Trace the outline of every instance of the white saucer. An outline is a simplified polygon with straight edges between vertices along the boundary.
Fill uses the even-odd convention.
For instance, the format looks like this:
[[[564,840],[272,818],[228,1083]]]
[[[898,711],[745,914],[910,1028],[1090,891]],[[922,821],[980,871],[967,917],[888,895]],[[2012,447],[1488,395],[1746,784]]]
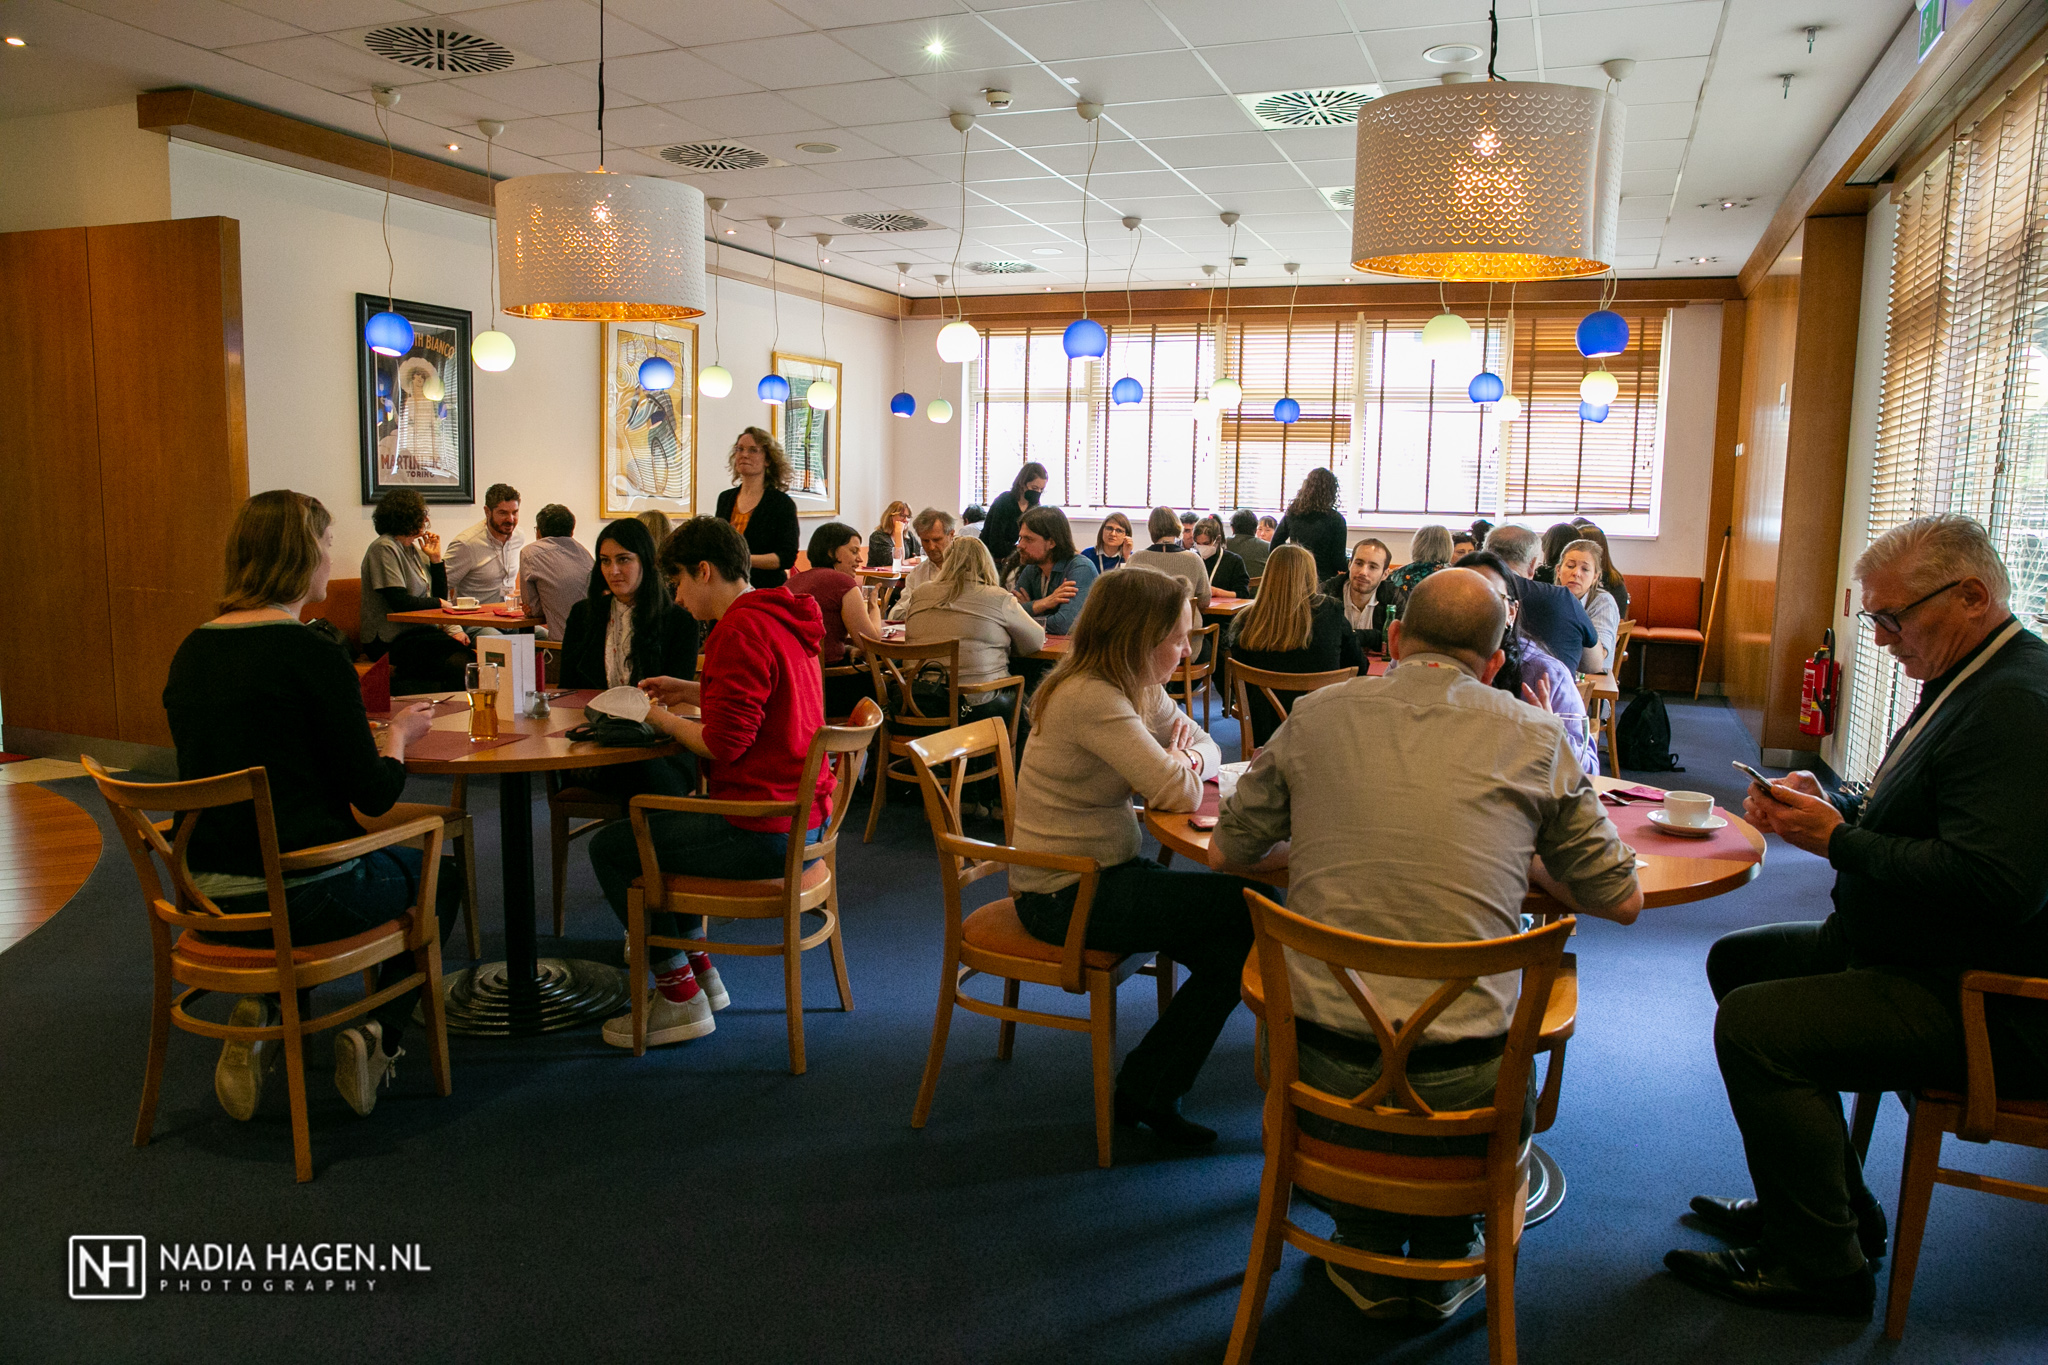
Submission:
[[[1710,816],[1708,821],[1701,825],[1684,825],[1672,822],[1662,808],[1653,808],[1648,813],[1648,819],[1652,825],[1665,833],[1681,837],[1694,838],[1706,838],[1728,825],[1728,820],[1718,816]]]

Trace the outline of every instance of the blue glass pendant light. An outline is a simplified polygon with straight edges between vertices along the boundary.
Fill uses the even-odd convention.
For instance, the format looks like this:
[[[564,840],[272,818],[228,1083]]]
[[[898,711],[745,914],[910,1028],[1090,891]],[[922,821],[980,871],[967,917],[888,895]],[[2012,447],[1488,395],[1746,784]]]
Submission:
[[[1500,400],[1504,392],[1504,384],[1499,375],[1483,371],[1472,379],[1468,387],[1468,398],[1475,404],[1491,403]]]
[[[904,390],[894,395],[890,402],[890,411],[894,416],[906,418],[916,415],[918,405],[915,396]]]
[[[1273,410],[1273,416],[1276,421],[1283,424],[1291,424],[1299,419],[1301,410],[1298,402],[1290,397],[1284,397],[1275,403]]]
[[[1084,317],[1069,324],[1063,333],[1063,347],[1069,359],[1104,356],[1107,348],[1107,335],[1101,324]]]
[[[637,378],[642,389],[653,391],[664,391],[673,387],[676,380],[675,366],[665,358],[657,356],[646,360],[638,367]]]
[[[761,379],[757,386],[757,396],[763,401],[771,403],[786,403],[790,395],[790,385],[785,377],[775,374],[769,374]]]
[[[1579,415],[1583,421],[1594,423],[1601,423],[1606,421],[1610,409],[1606,406],[1598,406],[1582,401],[1579,406]]]
[[[367,322],[364,329],[365,342],[375,353],[389,357],[403,356],[412,350],[414,342],[414,330],[407,319],[393,311],[383,311],[373,315]]]
[[[1121,405],[1143,402],[1144,390],[1141,382],[1132,377],[1118,379],[1112,388],[1111,395],[1113,403]]]
[[[1586,316],[1579,324],[1576,333],[1577,348],[1584,357],[1593,358],[1616,355],[1626,351],[1629,340],[1629,329],[1625,319],[1611,310],[1601,309]]]

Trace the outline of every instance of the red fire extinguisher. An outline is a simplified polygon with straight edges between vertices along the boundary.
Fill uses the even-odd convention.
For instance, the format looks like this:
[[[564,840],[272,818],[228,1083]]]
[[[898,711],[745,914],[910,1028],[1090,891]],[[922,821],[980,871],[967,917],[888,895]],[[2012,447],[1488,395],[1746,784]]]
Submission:
[[[1802,733],[1819,736],[1831,734],[1834,728],[1840,670],[1835,654],[1835,637],[1831,628],[1824,631],[1824,645],[1806,660],[1803,668],[1799,728]]]

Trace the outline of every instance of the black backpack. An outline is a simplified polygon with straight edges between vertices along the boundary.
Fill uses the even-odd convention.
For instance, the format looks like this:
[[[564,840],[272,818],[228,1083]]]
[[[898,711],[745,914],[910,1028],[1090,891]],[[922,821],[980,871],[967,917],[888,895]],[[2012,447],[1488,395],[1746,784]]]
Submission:
[[[1626,770],[1646,772],[1685,771],[1670,750],[1671,730],[1669,716],[1660,694],[1650,689],[1637,694],[1624,710],[1619,720],[1617,733],[1620,767]]]

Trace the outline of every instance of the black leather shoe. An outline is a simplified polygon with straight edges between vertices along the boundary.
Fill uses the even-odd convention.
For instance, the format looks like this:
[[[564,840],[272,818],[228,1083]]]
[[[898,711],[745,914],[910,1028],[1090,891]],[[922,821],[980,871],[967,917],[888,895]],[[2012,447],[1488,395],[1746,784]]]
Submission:
[[[1796,1278],[1787,1267],[1769,1265],[1758,1249],[1748,1247],[1722,1252],[1672,1250],[1665,1256],[1665,1265],[1681,1282],[1741,1304],[1869,1321],[1875,1306],[1875,1279],[1868,1264],[1847,1275],[1812,1282]]]
[[[1172,1145],[1192,1148],[1214,1144],[1218,1134],[1213,1130],[1185,1119],[1178,1111],[1178,1103],[1162,1108],[1151,1108],[1139,1105],[1119,1092],[1114,1100],[1114,1119],[1119,1124],[1129,1126],[1142,1125],[1151,1129],[1162,1140]]]
[[[1737,1246],[1754,1246],[1761,1241],[1764,1231],[1764,1217],[1758,1201],[1753,1198],[1729,1198],[1702,1195],[1690,1200],[1690,1209],[1706,1230]],[[1882,1206],[1874,1202],[1858,1210],[1860,1248],[1866,1260],[1880,1260],[1887,1254],[1888,1226]]]

